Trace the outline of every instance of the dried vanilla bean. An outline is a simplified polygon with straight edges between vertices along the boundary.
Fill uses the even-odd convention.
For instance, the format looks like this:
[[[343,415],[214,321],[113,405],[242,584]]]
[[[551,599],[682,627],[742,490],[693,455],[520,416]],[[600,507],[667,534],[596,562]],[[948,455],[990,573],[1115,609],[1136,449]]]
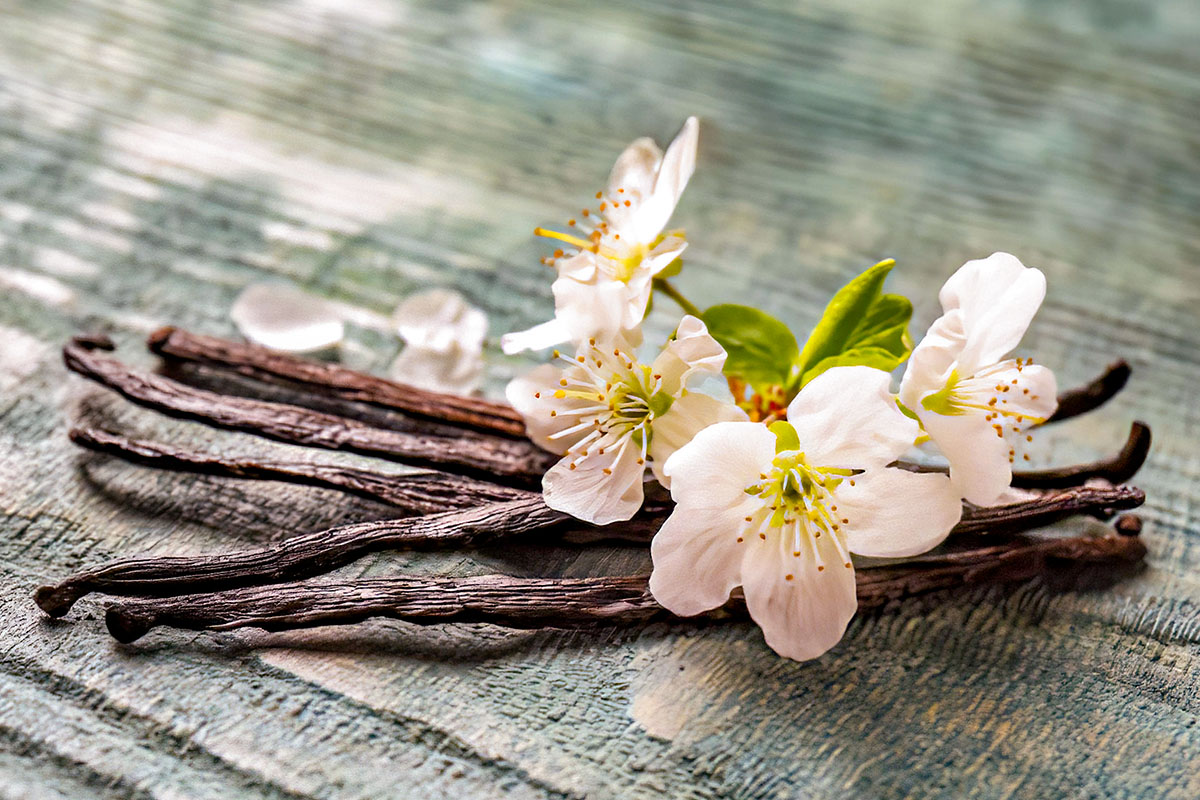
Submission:
[[[115,359],[93,352],[114,348],[108,339],[77,337],[63,349],[68,369],[115,390],[133,402],[172,416],[201,421],[217,427],[243,431],[289,443],[375,455],[417,466],[437,468],[507,485],[532,488],[540,484],[541,477],[556,459],[530,442],[481,436],[439,437],[376,428],[357,421],[288,404],[229,396],[191,387],[161,376],[134,371]]]
[[[35,593],[35,601],[49,616],[63,616],[78,598],[91,592],[131,595],[168,595],[264,583],[277,583],[327,572],[349,563],[370,552],[394,548],[443,546],[449,544],[468,546],[490,539],[566,524],[572,518],[548,508],[537,494],[528,498],[421,517],[365,522],[297,536],[265,548],[204,556],[154,556],[123,559],[101,567],[81,572],[54,586],[41,586]]]
[[[426,473],[410,475],[390,475],[350,467],[237,456],[203,454],[166,444],[134,439],[94,428],[75,428],[69,434],[73,442],[83,447],[147,466],[174,471],[256,480],[271,480],[334,489],[391,505],[410,515],[430,514],[494,502],[500,502],[537,496],[536,492],[444,473]]]
[[[1046,423],[1057,422],[1084,414],[1101,406],[1122,390],[1131,374],[1131,367],[1123,358],[1110,364],[1103,373],[1087,385],[1059,393],[1057,398],[1058,404],[1056,411],[1047,419]]]
[[[164,596],[288,581],[329,572],[368,553],[387,549],[471,546],[481,542],[543,531],[581,530],[597,536],[647,542],[661,524],[663,515],[644,512],[629,522],[601,527],[586,526],[545,506],[538,494],[529,498],[416,518],[366,522],[298,536],[261,549],[211,555],[127,558],[75,574],[58,584],[39,587],[34,600],[50,616],[63,616],[78,598],[91,592],[136,596],[143,595]],[[1128,487],[1087,487],[1052,494],[1009,506],[987,508],[965,507],[963,518],[951,535],[1009,534],[1040,526],[1072,514],[1135,507],[1145,500],[1142,491]]]
[[[952,535],[999,535],[1007,533],[1017,533],[1048,525],[1072,516],[1083,514],[1106,519],[1120,510],[1138,507],[1145,502],[1145,492],[1139,488],[1127,486],[1083,486],[1049,491],[1029,500],[1007,505],[984,507],[965,505],[962,519],[952,531]]]
[[[353,624],[374,617],[389,617],[422,624],[457,622],[486,622],[514,628],[575,627],[672,618],[649,594],[646,576],[572,579],[519,578],[492,575],[466,578],[438,578],[411,576],[363,579],[341,583],[295,583],[169,598],[120,601],[108,605],[105,618],[110,633],[121,642],[133,642],[155,627],[163,625],[192,630],[224,630],[252,627],[275,631],[327,625]],[[869,609],[907,597],[956,586],[1022,581],[1042,573],[1059,560],[1074,562],[1136,562],[1146,554],[1138,538],[1113,534],[1102,537],[1035,539],[1023,537],[1000,545],[922,558],[902,566],[857,571],[859,609]],[[717,614],[745,612],[744,602],[735,598]]]
[[[364,402],[426,418],[455,423],[480,430],[518,437],[524,436],[524,426],[519,414],[505,403],[428,392],[332,364],[315,362],[262,347],[195,333],[168,326],[151,334],[147,342],[149,349],[165,359],[188,361],[231,370],[264,381],[285,381],[346,399]],[[1103,373],[1086,385],[1059,393],[1057,410],[1046,422],[1054,422],[1080,415],[1099,407],[1116,395],[1125,385],[1131,372],[1130,365],[1123,359],[1109,365]]]
[[[339,365],[310,361],[263,347],[192,333],[172,327],[164,327],[150,335],[147,342],[149,349],[167,360],[189,361],[232,370],[240,374],[266,381],[282,380],[344,399],[368,403],[419,417],[458,424],[472,429],[514,437],[524,437],[525,431],[521,416],[507,404],[422,390],[345,368]]]
[[[1150,429],[1145,423],[1134,421],[1129,436],[1120,452],[1112,457],[1087,464],[1037,471],[1014,471],[1012,485],[1019,488],[1038,489],[1049,489],[1076,486],[1091,478],[1099,478],[1114,484],[1120,484],[1132,478],[1142,466],[1148,456],[1152,438]]]

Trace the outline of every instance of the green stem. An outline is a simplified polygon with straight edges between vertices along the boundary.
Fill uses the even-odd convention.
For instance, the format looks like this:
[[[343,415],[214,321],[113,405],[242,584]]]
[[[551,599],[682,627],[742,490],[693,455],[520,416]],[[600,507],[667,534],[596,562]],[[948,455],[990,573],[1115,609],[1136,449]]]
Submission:
[[[655,278],[653,281],[653,288],[658,290],[672,299],[685,313],[701,318],[702,314],[701,310],[693,303],[684,296],[665,278]]]

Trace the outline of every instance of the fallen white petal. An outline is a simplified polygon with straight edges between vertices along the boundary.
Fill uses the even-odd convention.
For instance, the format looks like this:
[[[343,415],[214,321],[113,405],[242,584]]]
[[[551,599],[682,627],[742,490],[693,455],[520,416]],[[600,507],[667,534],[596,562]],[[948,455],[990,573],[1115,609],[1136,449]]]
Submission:
[[[462,294],[449,289],[435,289],[411,295],[398,305],[393,315],[396,331],[408,345],[436,351],[447,351],[456,346],[468,351],[481,348],[487,329],[487,318],[483,311],[470,305]]]
[[[481,352],[477,349],[468,351],[455,347],[445,350],[432,350],[420,347],[410,346],[404,349],[391,364],[390,374],[393,379],[412,386],[430,391],[462,395],[469,395],[479,387],[484,371],[484,364]]]
[[[344,338],[344,325],[342,316],[336,305],[322,298],[285,284],[271,283],[257,283],[246,287],[234,302],[230,312],[231,318],[243,336],[252,342],[282,351],[302,353],[322,350],[338,344]]]

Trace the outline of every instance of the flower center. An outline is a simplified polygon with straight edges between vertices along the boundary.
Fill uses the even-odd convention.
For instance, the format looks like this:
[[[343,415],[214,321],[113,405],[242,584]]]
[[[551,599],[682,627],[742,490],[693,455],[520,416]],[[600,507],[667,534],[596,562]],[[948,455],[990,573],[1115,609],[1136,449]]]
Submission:
[[[824,571],[827,559],[837,559],[847,568],[853,566],[843,540],[842,529],[850,520],[840,515],[836,501],[836,490],[843,481],[853,482],[853,470],[814,466],[801,450],[784,450],[777,453],[769,469],[760,474],[760,481],[745,487],[745,493],[761,500],[761,507],[744,518],[744,523],[737,535],[739,544],[754,536],[763,541],[783,541],[789,543],[792,556],[797,559],[812,558],[818,571]],[[787,579],[792,579],[794,573],[788,573]]]
[[[652,243],[623,241],[620,233],[615,230],[606,215],[617,209],[629,213],[636,213],[635,200],[625,198],[625,189],[617,188],[617,197],[605,197],[601,191],[596,194],[596,198],[602,200],[596,209],[586,208],[581,211],[581,218],[572,218],[566,223],[570,233],[539,227],[534,230],[535,235],[562,242],[571,246],[572,250],[557,249],[552,256],[541,260],[549,266],[554,266],[558,259],[574,256],[582,252],[590,252],[600,257],[600,266],[607,278],[627,284],[637,272],[647,254],[665,238],[662,234]]]
[[[652,436],[652,421],[668,412],[675,399],[661,388],[662,377],[618,347],[605,348],[592,339],[572,359],[555,352],[555,357],[566,362],[555,398],[582,401],[580,405],[551,413],[557,416],[573,417],[563,429],[549,436],[553,439],[580,436],[566,451],[573,457],[570,468],[592,455],[602,456],[614,448],[620,448],[614,461],[630,444],[640,450],[639,463],[645,463]]]
[[[968,414],[982,414],[1001,439],[1022,433],[1026,442],[1032,441],[1032,436],[1024,433],[1028,428],[1046,422],[1045,418],[1030,412],[1031,404],[1039,400],[1021,373],[1034,362],[1031,358],[1002,361],[965,379],[959,376],[957,370],[953,371],[941,389],[924,397],[920,402],[924,409],[943,416],[956,416]],[[1009,450],[1009,462],[1015,461],[1016,447],[1014,443]],[[1029,455],[1023,455],[1024,460],[1029,460]]]

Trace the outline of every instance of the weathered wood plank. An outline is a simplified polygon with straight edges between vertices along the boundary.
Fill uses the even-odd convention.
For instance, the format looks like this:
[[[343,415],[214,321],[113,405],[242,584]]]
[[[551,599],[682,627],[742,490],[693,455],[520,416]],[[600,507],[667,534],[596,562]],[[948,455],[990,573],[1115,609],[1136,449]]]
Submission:
[[[557,4],[218,3],[80,0],[0,6],[0,797],[493,797],[503,790],[520,797],[1197,797],[1200,734],[1200,457],[1197,453],[1200,273],[1200,61],[1195,3],[819,2],[792,9],[712,2]],[[511,633],[485,627],[416,628],[387,623],[283,635],[156,633],[135,649],[113,647],[91,600],[65,625],[42,622],[27,595],[36,583],[121,554],[235,550],[280,534],[387,515],[386,507],[320,490],[163,473],[75,452],[65,434],[76,419],[203,448],[361,465],[355,457],[307,452],[159,418],[64,377],[57,348],[80,329],[107,329],[128,354],[162,323],[228,336],[230,301],[247,281],[282,276],[376,316],[427,284],[454,285],[491,313],[493,335],[546,318],[550,292],[532,226],[565,218],[603,179],[614,155],[635,134],[666,136],[691,112],[704,118],[700,167],[677,215],[692,237],[682,284],[699,303],[735,298],[760,305],[799,327],[815,320],[830,291],[867,263],[896,256],[895,289],[915,296],[920,327],[935,315],[934,288],[962,260],[1005,248],[1047,271],[1051,294],[1029,340],[1067,386],[1086,380],[1118,354],[1135,367],[1126,393],[1096,414],[1043,430],[1035,444],[1035,466],[1093,459],[1118,447],[1134,417],[1153,425],[1157,443],[1143,472],[1149,570],[1109,588],[1046,586],[957,594],[951,604],[912,602],[858,619],[835,652],[806,666],[775,659],[750,626],[595,633]],[[422,570],[440,574],[582,575],[645,569],[640,551],[545,546],[465,554],[383,554],[353,566],[343,576]],[[399,343],[370,325],[353,327],[340,359],[354,368],[383,370]],[[489,393],[529,363],[489,350]],[[674,324],[665,302],[650,319],[659,334]]]

